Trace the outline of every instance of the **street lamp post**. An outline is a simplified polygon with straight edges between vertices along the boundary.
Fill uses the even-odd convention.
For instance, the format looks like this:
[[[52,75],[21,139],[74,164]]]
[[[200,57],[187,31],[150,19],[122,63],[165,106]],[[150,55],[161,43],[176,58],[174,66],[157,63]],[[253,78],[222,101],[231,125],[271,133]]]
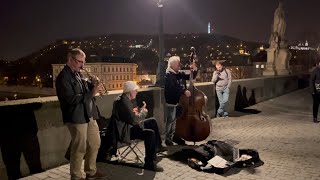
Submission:
[[[163,28],[163,4],[162,0],[158,0],[157,5],[159,9],[159,59],[157,68],[156,85],[156,86],[163,87],[164,85],[164,70],[165,72],[164,63],[164,45]]]

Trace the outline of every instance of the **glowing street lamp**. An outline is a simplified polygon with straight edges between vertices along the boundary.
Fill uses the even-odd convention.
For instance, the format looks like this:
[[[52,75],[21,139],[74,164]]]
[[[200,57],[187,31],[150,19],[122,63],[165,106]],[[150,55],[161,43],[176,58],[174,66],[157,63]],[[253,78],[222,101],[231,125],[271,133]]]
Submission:
[[[162,0],[158,0],[157,5],[157,6],[159,9],[159,58],[157,70],[156,82],[156,86],[163,87],[164,85],[164,75],[165,70],[164,59],[164,46],[163,29],[163,8],[164,6]]]

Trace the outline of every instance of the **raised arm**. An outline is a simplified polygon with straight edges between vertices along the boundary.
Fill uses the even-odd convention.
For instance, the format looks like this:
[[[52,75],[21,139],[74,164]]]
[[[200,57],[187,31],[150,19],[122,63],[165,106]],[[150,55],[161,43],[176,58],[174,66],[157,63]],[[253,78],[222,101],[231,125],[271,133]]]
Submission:
[[[218,71],[214,71],[212,77],[211,82],[216,83],[218,78]]]
[[[93,96],[93,92],[91,89],[89,92],[82,94],[81,93],[77,94],[76,95],[73,89],[72,84],[70,81],[70,79],[65,76],[62,76],[57,80],[56,85],[57,94],[59,98],[60,99],[66,103],[71,105],[78,104],[83,102],[87,102],[91,101],[94,95]]]

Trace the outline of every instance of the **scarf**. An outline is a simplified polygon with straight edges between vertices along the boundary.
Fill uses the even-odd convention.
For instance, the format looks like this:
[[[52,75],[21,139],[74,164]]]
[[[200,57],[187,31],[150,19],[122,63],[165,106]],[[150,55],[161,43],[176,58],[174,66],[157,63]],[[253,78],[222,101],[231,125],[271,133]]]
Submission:
[[[169,66],[166,70],[166,73],[170,73],[171,72],[175,74],[179,73],[175,71],[170,67]]]

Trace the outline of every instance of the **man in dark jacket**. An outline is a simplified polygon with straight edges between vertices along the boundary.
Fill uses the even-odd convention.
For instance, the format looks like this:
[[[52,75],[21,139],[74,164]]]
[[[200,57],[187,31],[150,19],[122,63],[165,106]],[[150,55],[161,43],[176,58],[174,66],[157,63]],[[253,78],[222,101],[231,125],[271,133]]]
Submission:
[[[156,171],[163,171],[163,169],[155,164],[156,152],[164,151],[167,149],[161,145],[161,139],[157,123],[155,118],[151,118],[145,119],[149,110],[144,106],[140,108],[134,107],[134,101],[138,92],[138,87],[134,81],[128,81],[123,84],[123,92],[114,102],[112,114],[110,123],[117,127],[108,126],[109,130],[114,130],[115,135],[118,141],[123,142],[130,142],[130,140],[139,139],[144,140],[145,150],[146,153],[145,158],[145,163],[144,168],[149,170]]]
[[[71,136],[70,172],[71,178],[73,180],[83,179],[81,171],[81,167],[84,156],[85,156],[85,162],[84,169],[87,179],[92,179],[106,177],[104,173],[97,171],[96,164],[96,158],[100,143],[99,129],[96,120],[98,117],[94,96],[103,90],[102,86],[99,84],[95,84],[95,86],[82,78],[80,71],[84,66],[86,55],[82,50],[77,48],[71,50],[68,54],[67,59],[67,63],[57,77],[56,82],[56,91],[59,100],[63,118],[63,121],[67,126]]]
[[[165,91],[164,89],[166,104],[166,136],[165,143],[168,147],[169,146],[173,145],[173,141],[174,142],[180,145],[184,145],[185,144],[184,140],[183,140],[178,137],[174,136],[176,125],[176,119],[177,107],[179,102],[180,96],[184,94],[188,97],[192,96],[190,91],[186,89],[186,85],[181,82],[182,81],[189,80],[190,76],[190,74],[186,74],[186,73],[182,71],[178,71],[181,69],[180,60],[179,56],[173,56],[169,58],[168,62],[168,66],[166,70],[165,79]],[[190,68],[193,69],[193,76],[195,79],[197,72],[197,68],[193,63]]]
[[[317,120],[318,111],[320,100],[320,63],[319,61],[314,69],[311,74],[310,81],[310,87],[313,99],[313,122],[315,123],[319,123],[320,121]]]

